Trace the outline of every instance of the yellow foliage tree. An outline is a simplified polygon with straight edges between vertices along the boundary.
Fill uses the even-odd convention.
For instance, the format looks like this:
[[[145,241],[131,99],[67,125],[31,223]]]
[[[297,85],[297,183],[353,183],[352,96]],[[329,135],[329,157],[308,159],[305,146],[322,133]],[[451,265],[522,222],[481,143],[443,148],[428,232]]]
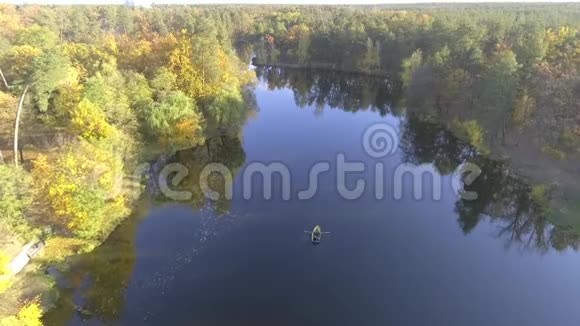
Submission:
[[[568,26],[563,26],[556,30],[548,29],[545,35],[545,41],[547,44],[547,51],[548,55],[554,55],[559,53],[559,47],[571,42],[576,36],[578,32],[576,29]]]
[[[235,75],[236,71],[230,63],[231,58],[227,55],[215,40],[210,40],[206,38],[192,36],[186,31],[182,31],[177,38],[177,46],[171,53],[169,57],[169,69],[178,77],[177,82],[178,88],[190,97],[197,100],[203,100],[215,96],[223,85],[227,85],[232,82],[237,82]]]
[[[3,60],[5,66],[11,68],[6,71],[7,78],[11,80],[20,78],[24,75],[29,75],[32,68],[32,63],[34,59],[40,56],[44,52],[40,49],[32,46],[26,45],[22,45],[20,46],[14,46],[9,49],[5,56]]]
[[[105,71],[111,67],[116,67],[117,63],[115,57],[105,51],[94,45],[75,43],[69,43],[64,46],[64,52],[70,59],[72,64],[79,72],[81,79],[85,79],[92,76],[101,71]]]
[[[452,121],[451,129],[457,137],[463,140],[468,142],[482,152],[487,153],[488,149],[485,143],[485,133],[483,128],[479,124],[476,120],[461,121],[457,119]]]
[[[17,316],[20,322],[25,326],[42,326],[43,324],[41,319],[42,317],[42,309],[37,301],[30,303],[20,310]]]
[[[189,96],[195,99],[202,98],[207,92],[205,88],[205,83],[203,73],[193,65],[192,58],[194,54],[191,40],[186,31],[182,31],[179,37],[177,47],[172,52],[169,59],[169,68],[177,77],[177,87]]]
[[[546,49],[546,59],[551,65],[558,66],[563,66],[574,71],[572,74],[576,71],[578,63],[580,60],[580,49],[577,41],[578,30],[568,26],[563,26],[556,30],[548,29],[545,34],[544,42],[547,44]],[[559,73],[565,73],[567,69],[565,69]],[[557,69],[561,70],[562,68]]]
[[[56,117],[57,118],[65,117],[65,119],[60,119],[65,121],[70,119],[71,114],[79,104],[82,96],[83,86],[74,80],[70,82],[61,84],[58,88],[53,98],[53,105],[55,109]]]
[[[17,99],[13,96],[9,94],[0,91],[0,126],[1,130],[9,130],[12,126],[14,122],[14,107],[16,107]]]
[[[81,135],[87,139],[98,139],[112,136],[115,131],[115,129],[107,122],[105,113],[95,104],[86,98],[81,100],[79,104],[75,107],[71,113],[71,126]]]
[[[10,259],[4,252],[0,252],[0,293],[3,293],[11,284],[11,272],[9,268],[9,265]]]
[[[123,162],[120,156],[115,154],[107,143],[101,142],[89,143],[81,139],[78,143],[68,144],[59,155],[51,158],[41,155],[34,161],[33,174],[40,188],[41,198],[46,201],[51,210],[54,223],[68,229],[80,237],[88,239],[101,239],[108,235],[118,223],[128,212],[122,190]]]
[[[15,6],[7,4],[0,4],[0,26],[3,26],[0,29],[0,36],[9,38],[13,38],[17,30],[22,27],[20,16],[19,16]]]
[[[194,114],[178,122],[175,127],[175,131],[171,135],[170,139],[166,141],[176,147],[184,148],[191,147],[198,145],[203,144],[204,139],[202,135],[202,130],[201,123],[199,115]]]
[[[111,33],[109,33],[102,35],[102,37],[98,40],[98,44],[100,48],[101,48],[105,51],[113,56],[117,57],[119,53],[119,49],[117,41],[115,35]]]
[[[0,325],[5,326],[42,326],[42,314],[43,312],[41,307],[37,300],[32,302],[25,305],[19,312],[16,316],[7,317],[0,319]]]
[[[118,38],[118,46],[119,50],[118,55],[119,64],[123,67],[142,72],[148,65],[148,58],[152,53],[152,44],[147,40],[141,39],[136,41],[129,36],[125,34]]]

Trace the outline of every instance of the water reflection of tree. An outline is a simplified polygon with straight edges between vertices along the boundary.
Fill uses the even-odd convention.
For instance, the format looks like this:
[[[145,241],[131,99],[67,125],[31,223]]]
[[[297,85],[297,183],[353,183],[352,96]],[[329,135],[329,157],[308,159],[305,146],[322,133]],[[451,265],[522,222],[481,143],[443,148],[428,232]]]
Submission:
[[[570,227],[550,224],[545,207],[532,200],[531,187],[522,178],[515,175],[508,162],[490,159],[480,154],[471,146],[459,140],[439,125],[416,115],[410,115],[401,145],[405,161],[416,164],[433,163],[443,175],[450,174],[456,167],[465,162],[473,163],[481,167],[482,173],[473,183],[465,186],[465,190],[478,193],[477,200],[457,200],[455,207],[458,217],[458,224],[465,234],[472,232],[482,219],[488,217],[499,225],[497,236],[505,240],[507,245],[517,245],[542,251],[550,249],[563,250],[567,248],[578,248],[580,244],[580,236]]]
[[[120,316],[124,308],[125,300],[125,291],[128,286],[134,267],[136,259],[136,253],[134,243],[138,226],[138,218],[134,219],[120,225],[107,242],[82,258],[83,269],[86,271],[90,284],[85,290],[85,302],[83,309],[93,314],[100,320],[107,324],[116,321]]]
[[[353,112],[368,110],[378,111],[382,116],[394,110],[395,88],[387,79],[357,74],[322,70],[287,69],[274,67],[256,67],[256,73],[259,78],[267,83],[269,90],[288,88],[293,91],[296,105],[302,107],[315,105],[318,109],[327,105],[332,108],[339,108],[346,111]]]
[[[231,96],[222,98],[217,105],[210,106],[205,114],[207,127],[205,133],[206,137],[210,138],[218,136],[231,136],[229,137],[241,136],[241,132],[243,127],[248,120],[254,116],[258,109],[254,91],[252,87],[247,87],[241,91],[241,97],[235,97]]]
[[[435,123],[415,115],[410,115],[405,132],[401,141],[401,146],[405,161],[415,164],[420,164],[426,162],[432,162],[441,174],[448,174],[453,172],[458,165],[476,155],[476,150],[470,146],[466,146],[462,143],[447,130]],[[425,146],[417,146],[417,144],[425,144]]]
[[[70,262],[71,268],[62,275],[64,281],[68,283],[71,288],[61,291],[57,309],[52,310],[45,316],[44,320],[47,325],[65,324],[71,320],[73,315],[77,314],[82,320],[97,320],[103,324],[116,324],[124,308],[125,302],[125,293],[132,275],[136,260],[135,241],[137,230],[142,213],[138,209],[134,214],[118,227],[110,236],[107,241],[91,252],[72,257]],[[76,301],[76,295],[80,295],[84,300]]]
[[[170,202],[174,200],[168,197],[161,192],[158,184],[159,174],[168,164],[177,163],[187,167],[187,176],[172,188],[176,191],[187,191],[193,195],[188,201],[195,209],[200,208],[207,203],[206,197],[201,190],[199,175],[208,164],[217,163],[225,165],[234,176],[245,161],[245,153],[243,149],[241,140],[243,127],[247,121],[253,117],[258,110],[257,102],[252,88],[248,87],[242,91],[241,96],[225,96],[218,101],[220,105],[211,105],[205,113],[207,127],[205,131],[206,140],[203,145],[177,151],[170,157],[161,157],[153,165],[150,176],[149,191],[157,202]],[[229,211],[230,201],[224,198],[225,188],[224,178],[214,172],[208,178],[210,188],[220,194],[220,199],[212,203],[218,213],[225,213]],[[169,184],[171,187],[171,180],[176,175],[169,175]]]
[[[132,275],[136,259],[136,255],[134,243],[140,218],[144,213],[137,210],[132,217],[118,227],[110,236],[106,242],[91,252],[73,258],[72,267],[64,276],[72,289],[80,290],[63,290],[58,304],[59,308],[54,310],[45,317],[46,324],[63,324],[71,320],[73,314],[78,314],[81,319],[96,320],[104,324],[116,324],[124,308],[125,302],[125,293]],[[194,207],[199,208],[205,205],[207,201],[199,186],[199,175],[204,167],[210,163],[222,163],[235,175],[245,161],[245,154],[239,137],[223,136],[215,136],[207,139],[205,145],[176,152],[166,163],[180,163],[187,167],[189,174],[174,190],[186,190],[191,191],[193,195],[189,203]],[[223,196],[212,204],[217,214],[223,214],[229,211],[231,202],[224,198],[224,181],[221,176],[213,175],[209,178],[209,186]],[[157,190],[152,193],[155,200],[165,202],[171,200],[161,195]],[[77,301],[75,295],[80,295],[82,301]],[[139,205],[144,211],[147,205]],[[157,180],[157,175],[150,176]]]
[[[440,124],[438,118],[427,118],[427,115],[411,113],[408,117],[401,145],[405,161],[416,164],[433,163],[441,174],[446,175],[451,174],[462,163],[469,162],[478,165],[484,172],[465,190],[478,192],[478,198],[472,201],[458,200],[455,206],[459,226],[466,235],[472,232],[482,219],[488,218],[498,224],[498,236],[506,241],[506,245],[517,245],[542,251],[552,248],[559,250],[580,247],[580,237],[573,227],[550,224],[546,207],[532,200],[532,187],[523,179],[514,173],[509,162],[489,159],[474,147],[460,140]],[[288,88],[293,91],[296,104],[301,107],[314,105],[320,110],[326,106],[352,112],[371,109],[383,115],[396,109],[393,104],[398,97],[396,89],[386,80],[377,77],[319,70],[291,69],[272,67],[256,67],[256,73],[259,78],[267,83],[269,89],[281,89]],[[431,117],[437,116],[438,109],[433,109]]]
[[[179,163],[186,167],[188,175],[174,187],[171,188],[176,191],[186,191],[191,192],[192,196],[188,202],[195,208],[201,208],[207,203],[207,199],[201,189],[200,184],[200,175],[203,169],[210,163],[219,163],[225,165],[234,177],[245,162],[245,155],[240,137],[222,136],[216,136],[207,139],[205,145],[192,148],[176,152],[162,167],[166,164],[175,163]],[[208,178],[209,187],[220,194],[220,199],[211,203],[217,212],[222,214],[228,212],[230,207],[230,200],[225,198],[225,185],[224,178],[218,174],[211,174]],[[174,201],[170,198],[168,198],[157,189],[154,194],[155,199],[159,202]],[[153,175],[154,180],[158,180],[158,175]],[[169,175],[170,181],[173,176]]]

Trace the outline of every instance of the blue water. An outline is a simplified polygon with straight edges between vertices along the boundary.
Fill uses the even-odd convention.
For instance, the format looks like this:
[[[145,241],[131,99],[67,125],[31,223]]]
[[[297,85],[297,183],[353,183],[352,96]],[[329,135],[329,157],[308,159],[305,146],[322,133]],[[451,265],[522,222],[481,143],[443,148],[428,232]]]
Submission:
[[[383,116],[370,109],[352,113],[335,108],[297,107],[291,89],[269,90],[263,81],[255,90],[260,111],[244,125],[241,137],[246,160],[235,177],[234,193],[229,212],[221,217],[208,204],[200,209],[179,202],[149,207],[130,240],[134,261],[125,277],[105,274],[120,288],[122,300],[110,312],[105,304],[94,310],[89,317],[72,312],[67,324],[175,325],[471,325],[578,325],[580,321],[580,255],[574,250],[537,249],[523,241],[513,241],[500,230],[505,223],[484,214],[475,229],[466,235],[458,225],[457,198],[450,185],[452,177],[448,174],[442,177],[442,199],[434,200],[428,191],[422,200],[414,200],[410,181],[406,178],[403,199],[393,200],[393,183],[386,181],[384,198],[378,201],[369,185],[360,199],[351,200],[341,199],[336,186],[336,156],[342,152],[349,161],[363,161],[368,171],[348,176],[346,184],[352,188],[358,177],[373,185],[375,163],[383,162],[388,180],[398,165],[406,161],[400,151],[377,160],[366,154],[361,143],[365,129],[376,122],[386,122],[404,132],[407,119],[389,114]],[[254,162],[282,162],[291,171],[292,199],[281,200],[280,179],[275,177],[272,200],[261,197],[262,186],[259,177],[252,184],[253,198],[247,201],[242,195],[244,168]],[[320,176],[318,193],[310,200],[297,200],[296,192],[307,188],[309,167],[320,161],[329,161],[332,170]],[[314,246],[305,232],[317,224],[332,233],[323,237],[321,244]],[[87,289],[76,289],[76,300],[81,306],[90,300]],[[428,190],[432,184],[428,178],[423,181]],[[83,274],[90,281],[90,271]]]

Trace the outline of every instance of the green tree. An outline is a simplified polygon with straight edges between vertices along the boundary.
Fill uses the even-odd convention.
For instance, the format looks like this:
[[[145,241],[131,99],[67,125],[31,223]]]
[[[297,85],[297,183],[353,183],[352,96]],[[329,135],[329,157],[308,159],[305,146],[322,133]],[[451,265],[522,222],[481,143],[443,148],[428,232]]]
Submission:
[[[380,68],[380,48],[377,42],[372,42],[374,41],[368,37],[366,47],[366,52],[364,58],[362,62],[362,66],[363,70],[367,71],[371,71],[376,70]]]
[[[202,116],[197,110],[195,102],[181,91],[175,91],[167,94],[157,102],[154,102],[151,106],[146,119],[150,132],[154,135],[160,138],[161,142],[167,146],[172,150],[191,147],[203,143],[204,139],[202,129]]]
[[[161,97],[168,93],[176,90],[177,80],[177,76],[168,69],[163,67],[156,71],[155,76],[151,81],[151,86],[155,93],[157,97]]]
[[[57,43],[58,39],[57,35],[48,28],[43,26],[33,25],[28,27],[20,29],[16,34],[14,44],[22,46],[26,45],[41,49],[51,49],[55,47]]]
[[[422,64],[422,52],[420,49],[413,52],[411,56],[407,59],[403,60],[402,67],[403,70],[401,74],[401,78],[404,86],[409,86],[412,81],[413,74]]]
[[[34,236],[31,226],[26,216],[26,211],[33,202],[34,189],[31,176],[21,168],[2,164],[0,164],[0,183],[2,186],[0,189],[0,211],[2,211],[0,218],[1,228],[17,236],[27,240]]]
[[[506,125],[512,115],[517,89],[517,73],[520,67],[517,61],[514,53],[510,50],[505,50],[496,54],[493,59],[494,61],[482,78],[478,86],[476,100],[475,104],[478,110],[478,120],[483,121],[484,128],[491,131],[494,137],[501,130],[502,139],[505,139]]]
[[[248,106],[239,89],[234,88],[221,90],[209,106],[207,110],[208,120],[210,126],[223,131],[237,131],[246,119],[248,110]]]
[[[34,59],[27,74],[21,77],[24,87],[21,93],[16,114],[14,133],[14,164],[18,165],[18,138],[20,119],[25,98],[30,89],[37,107],[42,113],[48,109],[48,101],[52,93],[61,81],[66,78],[69,71],[69,62],[62,56],[58,53],[54,52],[44,52]]]
[[[126,89],[125,91],[130,102],[130,106],[136,113],[137,117],[143,119],[143,118],[153,101],[153,91],[149,84],[149,82],[146,77],[142,74],[137,73],[133,72],[128,72],[125,77],[125,85]]]
[[[512,120],[514,124],[517,128],[522,128],[530,124],[530,121],[536,109],[536,102],[535,98],[530,95],[525,88],[517,98],[514,105],[512,116]]]
[[[129,133],[134,133],[137,128],[137,121],[135,113],[131,108],[131,102],[126,91],[125,79],[119,71],[113,70],[110,74],[99,74],[88,79],[85,84],[83,95],[91,102],[98,106],[106,116],[107,122],[119,129]]]
[[[547,47],[545,40],[546,37],[544,29],[542,28],[537,24],[525,24],[515,30],[513,49],[519,63],[521,63],[523,67],[530,69],[532,68],[543,59],[546,53]]]

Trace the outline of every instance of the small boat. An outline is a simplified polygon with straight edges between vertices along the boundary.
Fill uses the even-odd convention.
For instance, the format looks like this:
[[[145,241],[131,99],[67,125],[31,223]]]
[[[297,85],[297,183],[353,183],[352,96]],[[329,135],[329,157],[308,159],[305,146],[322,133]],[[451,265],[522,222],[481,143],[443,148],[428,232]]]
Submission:
[[[312,231],[305,231],[303,232],[311,234],[311,240],[313,244],[317,244],[320,243],[322,234],[325,233],[325,234],[329,234],[331,232],[322,232],[321,229],[320,225],[316,225]]]
[[[315,243],[320,243],[321,239],[321,235],[322,235],[320,226],[318,225],[316,225],[313,230],[311,234],[311,237],[312,243],[317,244]]]

